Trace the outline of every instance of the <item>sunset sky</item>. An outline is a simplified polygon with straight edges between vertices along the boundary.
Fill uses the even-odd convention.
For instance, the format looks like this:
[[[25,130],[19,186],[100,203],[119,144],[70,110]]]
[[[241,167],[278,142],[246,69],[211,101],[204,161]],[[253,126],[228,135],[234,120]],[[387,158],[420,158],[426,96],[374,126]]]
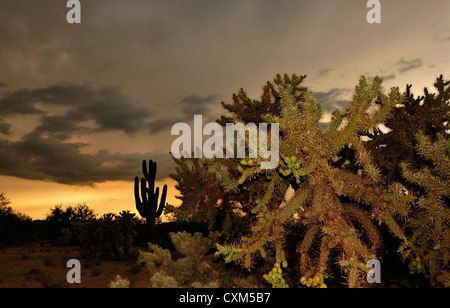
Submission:
[[[351,96],[360,75],[383,77],[385,89],[398,85],[403,91],[409,83],[417,96],[427,87],[434,92],[433,81],[441,74],[450,79],[450,0],[381,0],[381,24],[369,24],[366,19],[367,9],[365,0],[129,0],[81,0],[81,24],[69,24],[66,20],[66,1],[18,0],[0,0],[0,190],[11,200],[13,208],[36,219],[42,219],[56,204],[73,205],[84,202],[98,214],[128,210],[135,212],[133,188],[135,175],[142,175],[141,161],[151,159],[158,163],[157,185],[169,184],[168,203],[176,203],[174,183],[166,177],[174,168],[169,154],[171,142],[177,138],[170,133],[171,126],[178,122],[192,123],[194,114],[202,114],[205,123],[223,114],[220,101],[230,102],[233,94],[243,87],[251,97],[259,98],[263,85],[280,73],[307,75],[305,84],[324,107],[324,123],[334,107],[343,106]]]

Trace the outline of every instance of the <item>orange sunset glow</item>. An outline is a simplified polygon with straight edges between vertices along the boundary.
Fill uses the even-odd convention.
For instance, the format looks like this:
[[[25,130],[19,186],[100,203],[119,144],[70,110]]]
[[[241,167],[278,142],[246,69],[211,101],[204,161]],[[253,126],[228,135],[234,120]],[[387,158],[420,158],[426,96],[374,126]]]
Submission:
[[[100,216],[106,213],[118,213],[124,210],[128,210],[133,213],[137,213],[133,193],[133,182],[118,181],[101,183],[94,187],[81,187],[64,185],[55,183],[39,182],[27,180],[19,180],[13,177],[1,177],[5,184],[2,189],[9,192],[8,198],[15,201],[11,205],[34,219],[45,219],[46,216],[55,205],[70,206],[74,206],[84,203],[94,210],[96,214]],[[173,205],[178,205],[180,201],[173,197],[178,194],[174,187],[175,183],[172,179],[165,182],[156,182],[156,186],[163,186],[166,182],[169,188],[168,193],[167,202]],[[23,194],[23,190],[27,191],[26,195]],[[16,188],[20,186],[20,190]]]

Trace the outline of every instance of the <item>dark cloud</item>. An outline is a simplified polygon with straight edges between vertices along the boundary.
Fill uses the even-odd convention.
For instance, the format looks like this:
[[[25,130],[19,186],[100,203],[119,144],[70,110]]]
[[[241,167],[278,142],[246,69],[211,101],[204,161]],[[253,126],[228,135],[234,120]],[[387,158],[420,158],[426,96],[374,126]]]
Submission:
[[[155,113],[149,109],[139,105],[131,98],[123,94],[116,88],[107,88],[95,89],[90,86],[66,84],[61,83],[44,88],[34,89],[24,89],[4,95],[0,100],[1,117],[5,118],[19,116],[33,114],[38,116],[37,126],[29,133],[16,140],[0,139],[0,174],[27,179],[50,181],[70,185],[85,185],[94,186],[98,183],[119,180],[132,181],[135,176],[141,173],[141,163],[143,159],[153,159],[160,164],[160,177],[165,179],[172,170],[172,161],[169,154],[161,152],[124,154],[111,152],[105,149],[93,154],[86,153],[86,149],[91,144],[79,142],[70,142],[70,138],[76,135],[83,135],[107,131],[121,131],[128,134],[147,130]],[[7,137],[14,125],[7,123],[0,123],[0,133]]]
[[[188,116],[190,119],[194,114],[201,115],[209,114],[211,105],[215,104],[217,105],[219,104],[218,100],[219,96],[214,94],[203,97],[198,94],[193,94],[183,98],[181,101],[181,109],[184,115]]]
[[[0,88],[8,87],[8,85],[0,80]]]
[[[345,88],[335,88],[325,92],[312,92],[313,97],[315,98],[316,102],[319,102],[322,106],[323,111],[331,112],[338,108],[342,110],[346,109],[350,101],[342,98],[346,97],[352,90]]]
[[[0,134],[9,135],[10,132],[11,124],[7,123],[0,123]]]
[[[169,117],[165,116],[157,118],[158,113],[143,106],[140,106],[129,97],[122,94],[117,87],[94,89],[90,86],[61,83],[44,88],[36,89],[24,89],[5,94],[0,100],[1,117],[32,114],[40,115],[39,122],[35,132],[51,134],[59,139],[66,139],[75,134],[85,134],[94,132],[111,131],[116,130],[131,134],[150,128],[151,133],[157,133],[169,128],[174,124],[181,121],[188,122],[196,114],[209,115],[214,104],[219,105],[218,100],[219,96],[215,94],[204,96],[197,94],[188,95],[181,99],[179,105],[181,116]],[[43,109],[53,109],[53,107],[63,107],[67,109],[63,114],[53,115]],[[88,121],[92,121],[95,127],[82,125]]]
[[[213,112],[212,107],[216,106],[220,106],[219,101],[219,96],[215,94],[208,95],[203,97],[198,94],[192,94],[182,98],[179,104],[181,112],[181,115],[177,116],[167,117],[160,118],[156,120],[151,122],[148,126],[150,129],[151,133],[157,133],[171,128],[175,123],[181,122],[188,123],[192,121],[195,115],[202,115],[204,123],[213,121],[218,117]]]
[[[398,69],[400,73],[402,73],[409,70],[421,67],[422,65],[422,59],[420,58],[418,58],[408,61],[403,58],[402,58],[394,65],[398,66]]]
[[[71,110],[68,114],[69,119],[74,120],[94,120],[98,126],[97,131],[119,130],[129,134],[134,133],[144,128],[149,118],[154,114],[148,108],[136,106],[130,98],[123,95],[115,88],[102,89],[96,93],[91,93],[90,100]]]
[[[116,88],[110,88],[94,89],[88,86],[61,83],[44,88],[36,89],[24,89],[4,95],[0,100],[1,116],[34,114],[41,115],[40,124],[37,128],[38,131],[43,132],[62,134],[71,132],[104,131],[116,130],[131,134],[145,128],[150,118],[154,114],[147,108],[137,105],[131,98],[124,95]],[[55,107],[63,107],[68,110],[62,115],[54,116],[39,108],[39,104],[49,109]],[[78,124],[84,121],[93,121],[95,127],[89,128]]]
[[[70,138],[74,134],[91,133],[93,129],[80,125],[78,121],[71,119],[67,115],[59,116],[54,116],[44,115],[41,119],[39,125],[35,128],[35,132],[42,134],[51,134],[51,136],[60,140],[65,140]]]
[[[174,118],[172,117],[168,117],[164,118],[161,118],[155,121],[151,122],[148,126],[150,129],[151,134],[155,134],[170,128],[176,123],[181,122],[187,120],[183,117]]]
[[[320,76],[324,76],[328,74],[334,69],[332,68],[324,68],[326,69],[321,69],[318,71],[318,75]]]
[[[383,81],[391,80],[396,78],[396,75],[395,74],[392,74],[388,75],[384,75],[380,77],[384,80]]]
[[[167,177],[169,173],[173,171],[173,163],[169,154],[159,151],[151,153],[134,153],[130,154],[112,153],[106,150],[101,150],[94,154],[81,153],[89,145],[84,143],[68,143],[51,137],[45,138],[34,132],[24,136],[21,140],[12,142],[0,139],[0,174],[35,180],[42,180],[71,185],[81,185],[94,186],[98,183],[117,180],[132,181],[134,176],[142,174],[141,165],[143,160],[151,159],[158,162],[159,167],[158,178],[161,180]]]
[[[9,115],[18,115],[43,114],[43,111],[39,109],[34,106],[35,102],[36,102],[29,90],[20,90],[16,92],[11,93],[7,93],[5,96],[0,99],[0,111],[1,109],[0,117],[4,118]]]
[[[114,87],[97,89],[89,86],[60,83],[46,87],[35,89],[26,89],[5,93],[0,99],[0,108],[3,119],[32,114],[38,116],[36,128],[18,140],[0,139],[0,174],[14,176],[27,179],[42,180],[72,185],[93,185],[111,180],[131,180],[141,172],[140,168],[142,159],[153,159],[160,164],[160,177],[165,179],[172,170],[173,164],[169,153],[157,152],[144,154],[140,153],[128,154],[112,153],[105,149],[90,155],[85,151],[90,144],[79,142],[70,142],[71,137],[107,131],[120,131],[130,134],[150,129],[152,134],[168,129],[174,124],[181,121],[188,122],[192,120],[194,114],[210,115],[212,104],[218,104],[218,95],[203,96],[196,94],[186,96],[178,102],[180,114],[176,113],[171,117],[157,114],[124,94],[119,89]],[[15,125],[0,123],[0,133],[7,136]]]

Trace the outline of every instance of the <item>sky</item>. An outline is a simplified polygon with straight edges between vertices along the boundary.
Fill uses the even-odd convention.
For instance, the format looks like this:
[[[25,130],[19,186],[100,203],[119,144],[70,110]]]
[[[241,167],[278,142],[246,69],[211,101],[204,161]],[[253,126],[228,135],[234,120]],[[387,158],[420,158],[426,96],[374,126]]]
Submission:
[[[69,206],[84,202],[98,214],[126,210],[136,212],[134,201],[134,177],[142,175],[142,159],[157,161],[157,186],[168,185],[167,203],[177,204],[175,182],[168,177],[175,168],[168,151],[176,137],[171,135],[171,127],[178,122],[192,123],[194,114],[203,114],[204,123],[212,121],[224,113],[220,102],[231,102],[232,94],[243,88],[249,96],[258,99],[266,82],[274,79],[277,73],[307,75],[304,83],[323,106],[323,123],[327,122],[333,109],[337,107],[345,108],[361,75],[382,77],[385,90],[397,85],[402,91],[411,83],[413,93],[420,95],[426,86],[433,92],[433,82],[441,74],[450,79],[450,0],[381,0],[381,24],[368,24],[366,16],[370,9],[365,0],[144,0],[111,0],[81,1],[81,24],[68,24],[66,1],[2,0],[0,4],[0,190],[11,200],[13,208],[36,219],[43,219],[55,205]]]

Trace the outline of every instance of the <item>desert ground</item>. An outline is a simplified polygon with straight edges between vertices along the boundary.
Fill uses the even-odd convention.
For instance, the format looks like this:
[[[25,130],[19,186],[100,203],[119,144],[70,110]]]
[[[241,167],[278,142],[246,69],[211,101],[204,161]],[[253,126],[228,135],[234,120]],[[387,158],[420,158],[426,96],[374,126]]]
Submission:
[[[74,246],[55,246],[48,244],[31,243],[25,245],[4,247],[0,248],[0,288],[109,288],[109,284],[118,275],[129,280],[132,288],[142,288],[151,287],[150,276],[146,269],[137,265],[135,260],[119,261],[112,260],[84,259],[80,258],[78,248]],[[71,284],[67,282],[66,276],[70,268],[66,268],[67,261],[71,259],[78,259],[81,264],[81,283],[77,284]]]

